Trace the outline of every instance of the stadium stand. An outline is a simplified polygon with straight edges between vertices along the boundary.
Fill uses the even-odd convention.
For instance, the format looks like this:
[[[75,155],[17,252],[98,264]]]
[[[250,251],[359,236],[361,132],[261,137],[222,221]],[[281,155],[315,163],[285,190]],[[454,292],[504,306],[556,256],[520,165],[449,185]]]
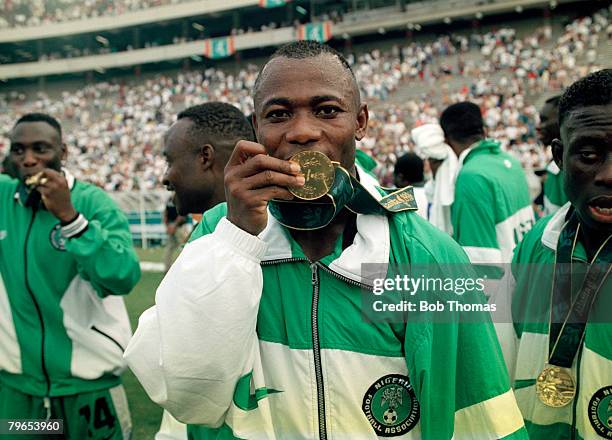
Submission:
[[[540,147],[536,141],[537,105],[543,93],[554,93],[587,73],[610,65],[610,9],[603,9],[593,14],[565,23],[553,20],[517,22],[516,26],[492,27],[490,31],[457,29],[457,33],[397,41],[393,43],[345,47],[361,88],[363,96],[370,106],[371,118],[368,134],[358,145],[380,163],[376,171],[383,184],[392,185],[392,171],[396,158],[414,148],[408,132],[413,126],[437,119],[440,110],[450,103],[468,99],[480,104],[490,135],[502,141],[504,147],[516,155],[528,172],[533,196],[539,192],[539,182],[532,171],[543,167],[550,159],[550,153]],[[60,92],[51,87],[45,92],[24,94],[13,86],[6,93],[0,88],[0,160],[7,151],[8,143],[7,135],[17,117],[29,111],[47,111],[64,122],[69,153],[68,165],[79,178],[89,181],[111,192],[144,194],[161,190],[153,203],[146,202],[145,210],[156,211],[163,203],[161,180],[165,167],[161,151],[163,134],[172,122],[172,117],[185,107],[213,100],[233,103],[248,115],[254,110],[250,93],[258,71],[258,64],[245,61],[237,67],[228,63],[212,67],[146,75],[141,78],[99,81],[84,87],[71,87]],[[139,212],[142,203],[139,197],[124,197],[126,212]],[[163,235],[156,229],[149,235],[158,239]],[[139,215],[132,214],[135,222]]]

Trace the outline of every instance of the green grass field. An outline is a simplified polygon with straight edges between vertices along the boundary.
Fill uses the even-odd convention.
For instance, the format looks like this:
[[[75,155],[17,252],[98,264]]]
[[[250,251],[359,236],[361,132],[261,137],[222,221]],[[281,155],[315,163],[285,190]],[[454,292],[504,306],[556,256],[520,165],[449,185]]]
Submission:
[[[134,375],[128,369],[123,376],[123,380],[129,403],[133,426],[133,440],[152,440],[160,425],[162,409],[151,401]],[[139,316],[154,303],[154,298],[156,289],[163,277],[163,273],[143,272],[141,280],[134,289],[125,299],[133,331],[136,329]],[[147,261],[162,262],[163,249],[155,248],[153,249],[137,249],[141,261]]]

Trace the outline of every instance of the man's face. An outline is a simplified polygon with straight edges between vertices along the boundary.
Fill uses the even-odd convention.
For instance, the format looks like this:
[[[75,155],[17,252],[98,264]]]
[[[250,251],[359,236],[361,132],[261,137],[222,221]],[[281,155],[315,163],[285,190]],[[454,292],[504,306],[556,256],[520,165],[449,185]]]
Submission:
[[[23,181],[27,178],[47,168],[53,169],[57,171],[61,170],[62,161],[65,157],[66,151],[61,141],[60,136],[56,129],[47,123],[40,121],[38,122],[24,122],[20,123],[16,126],[11,134],[10,160],[13,162],[19,179]]]
[[[593,106],[576,109],[567,116],[561,129],[561,144],[555,142],[555,158],[560,166],[564,171],[564,187],[569,199],[575,208],[582,222],[586,225],[595,229],[612,231],[612,104],[602,106]],[[561,164],[559,163],[560,149],[563,148]]]
[[[269,62],[263,71],[259,89],[256,95],[254,122],[258,140],[266,149],[270,156],[287,160],[299,151],[306,150],[320,151],[328,156],[331,160],[340,162],[343,167],[352,171],[354,166],[355,140],[364,137],[368,118],[367,107],[358,103],[353,80],[336,57],[326,54],[310,58],[302,59],[276,58]]]
[[[175,122],[168,131],[165,139],[164,154],[167,164],[167,168],[163,178],[163,183],[169,191],[174,191],[174,202],[179,214],[184,215],[191,213],[201,213],[208,209],[207,203],[212,192],[211,184],[208,180],[206,174],[201,167],[201,160],[198,153],[198,146],[188,132],[194,123],[186,117]]]
[[[548,146],[552,144],[552,140],[559,137],[558,112],[558,106],[550,103],[546,103],[540,113],[540,122],[536,129],[539,140],[544,146]]]

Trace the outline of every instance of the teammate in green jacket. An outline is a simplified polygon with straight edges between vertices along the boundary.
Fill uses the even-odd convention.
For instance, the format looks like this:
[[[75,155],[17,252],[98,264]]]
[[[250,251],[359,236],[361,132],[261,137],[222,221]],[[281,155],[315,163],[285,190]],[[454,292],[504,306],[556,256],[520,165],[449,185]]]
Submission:
[[[526,438],[523,422],[515,402],[491,324],[459,322],[458,317],[440,324],[431,319],[405,322],[400,318],[393,323],[364,318],[363,298],[372,298],[370,280],[361,263],[379,263],[386,273],[388,263],[428,265],[434,272],[446,263],[467,264],[465,253],[446,235],[413,212],[392,212],[380,207],[389,200],[402,200],[383,198],[374,178],[355,164],[355,141],[364,137],[368,119],[367,106],[360,101],[358,88],[350,67],[341,54],[321,43],[300,41],[281,47],[263,68],[254,88],[254,124],[258,142],[238,141],[224,173],[227,202],[207,212],[193,237],[158,288],[155,306],[143,313],[125,357],[151,398],[183,422],[207,426],[190,432],[191,439],[376,439],[380,437],[441,440],[445,439]],[[301,188],[312,174],[300,175],[300,167],[289,159],[303,151],[321,153],[339,164],[332,187],[338,204],[297,202],[289,191]],[[335,210],[335,218],[328,225],[323,214],[346,203],[351,209]],[[404,201],[411,201],[409,191],[399,190]]]
[[[514,389],[531,439],[587,439],[612,438],[612,278],[610,274],[612,261],[612,69],[607,69],[593,73],[571,85],[562,96],[559,103],[560,138],[553,141],[554,160],[563,171],[565,190],[570,201],[554,214],[539,221],[516,249],[513,270],[516,286],[514,293],[512,311],[519,340],[515,371]]]
[[[49,115],[32,113],[18,120],[10,136],[10,157],[18,174],[19,180],[0,179],[0,342],[0,419],[63,419],[65,438],[79,440],[90,438],[122,439],[130,437],[131,423],[125,395],[119,376],[125,367],[122,355],[132,333],[121,294],[128,294],[140,277],[139,264],[132,246],[127,220],[112,200],[99,188],[77,180],[61,166],[66,154],[59,123]],[[19,439],[32,437],[19,435]]]
[[[563,188],[563,177],[560,170],[553,160],[546,166],[546,178],[543,185],[544,204],[543,215],[545,216],[554,213],[568,201],[567,197]],[[545,148],[551,146],[554,139],[559,138],[558,109],[560,95],[556,95],[546,100],[539,114],[540,122],[537,128],[538,137]]]
[[[184,109],[177,115],[177,119],[165,134],[163,154],[166,160],[167,167],[162,182],[168,190],[173,192],[173,201],[180,215],[201,214],[226,199],[223,180],[225,166],[237,141],[242,139],[254,140],[254,133],[249,121],[241,111],[231,104],[219,102],[209,102]],[[155,440],[187,439],[186,425],[177,422],[168,412],[164,411],[161,426]]]
[[[440,123],[445,134],[446,141],[459,157],[459,170],[455,186],[455,197],[451,210],[453,236],[466,252],[473,264],[494,264],[507,263],[511,261],[513,249],[534,222],[534,217],[525,174],[518,160],[509,154],[502,151],[499,143],[491,139],[487,139],[479,106],[469,102],[460,102],[450,106],[441,113]]]

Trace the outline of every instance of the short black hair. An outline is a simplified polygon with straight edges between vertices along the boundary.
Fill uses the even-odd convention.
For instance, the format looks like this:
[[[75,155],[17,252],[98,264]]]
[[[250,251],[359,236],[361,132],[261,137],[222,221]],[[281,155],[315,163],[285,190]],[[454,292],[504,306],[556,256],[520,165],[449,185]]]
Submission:
[[[337,50],[326,44],[310,40],[301,40],[282,45],[271,56],[268,61],[278,57],[284,57],[294,59],[302,59],[316,57],[320,55],[327,54],[335,56],[346,70],[354,77],[354,74],[350,65],[344,56]]]
[[[61,126],[57,119],[47,114],[43,113],[34,112],[32,113],[28,113],[19,118],[15,124],[14,128],[21,123],[32,122],[44,122],[48,124],[55,129],[58,133],[61,142],[62,136],[62,131]]]
[[[239,140],[245,140],[254,141],[255,137],[253,129],[250,123],[242,112],[233,105],[227,103],[217,102],[210,102],[202,104],[196,105],[183,110],[177,115],[177,120],[187,118],[193,121],[193,126],[187,133],[196,140],[203,138],[210,138],[215,141],[224,144],[233,145]]]
[[[408,152],[399,158],[396,163],[394,169],[394,175],[402,174],[405,180],[412,184],[422,182],[424,181],[424,162],[416,153]]]
[[[440,124],[447,138],[451,138],[459,142],[465,142],[476,138],[480,138],[484,137],[484,125],[482,115],[479,107],[475,104],[471,102],[466,101],[450,105],[442,113],[440,117]]]
[[[258,92],[262,77],[262,73],[268,63],[276,58],[283,57],[291,59],[301,59],[312,58],[326,54],[337,58],[340,63],[349,74],[353,81],[357,84],[355,75],[347,59],[337,50],[326,44],[311,40],[300,40],[282,45],[272,54],[264,65],[260,70],[256,79],[253,89],[253,98]],[[357,85],[356,89],[359,100],[359,88]]]
[[[590,106],[603,105],[607,105],[612,103],[612,69],[604,69],[592,73],[578,80],[568,87],[560,98],[559,107],[559,126],[561,126],[564,120],[568,117],[570,113],[576,109]]]

